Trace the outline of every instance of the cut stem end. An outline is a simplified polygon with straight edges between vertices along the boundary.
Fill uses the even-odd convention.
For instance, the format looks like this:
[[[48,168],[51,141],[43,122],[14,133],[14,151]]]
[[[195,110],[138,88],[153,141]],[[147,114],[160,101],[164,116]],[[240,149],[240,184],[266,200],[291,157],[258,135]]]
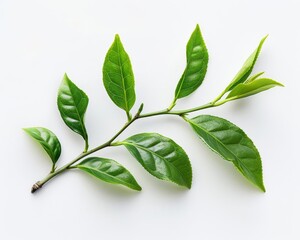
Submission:
[[[33,185],[31,189],[31,193],[34,193],[41,188],[42,188],[42,183],[41,185],[39,181],[37,182]]]

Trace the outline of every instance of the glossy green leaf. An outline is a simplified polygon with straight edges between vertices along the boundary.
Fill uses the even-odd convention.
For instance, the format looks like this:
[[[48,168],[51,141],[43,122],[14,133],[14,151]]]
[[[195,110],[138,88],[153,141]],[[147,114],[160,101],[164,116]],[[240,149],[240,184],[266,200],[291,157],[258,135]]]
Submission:
[[[265,36],[260,42],[258,47],[255,50],[248,58],[240,70],[226,89],[229,91],[234,88],[234,87],[240,83],[241,83],[245,82],[251,73],[253,69],[257,59],[259,55],[264,42],[266,40],[267,36]]]
[[[265,78],[260,78],[262,79],[258,79],[252,80],[246,83],[242,83],[233,88],[226,98],[228,99],[232,98],[234,99],[248,97],[248,96],[256,94],[263,91],[267,90],[276,86],[283,86],[282,84],[275,81],[271,79]]]
[[[129,112],[135,102],[135,91],[134,87],[135,85],[134,80],[134,76],[131,64],[130,59],[123,46],[119,36],[116,35],[113,43],[107,53],[105,59],[103,67],[103,82],[107,92],[112,101],[119,107],[126,111],[128,117],[129,116]]]
[[[54,133],[48,129],[40,127],[33,127],[31,128],[24,128],[24,131],[27,133],[39,143],[47,153],[51,159],[54,166],[58,160],[60,156],[61,152],[61,145],[58,139]]]
[[[106,182],[114,184],[120,184],[130,188],[136,190],[140,191],[142,189],[136,181],[135,179],[129,171],[121,165],[115,161],[111,159],[102,158],[96,157],[91,157],[84,160],[76,166],[78,168]]]
[[[179,185],[191,188],[192,176],[192,171],[188,156],[183,149],[172,140],[159,134],[155,133],[142,133],[130,137],[119,144],[124,145],[129,151],[140,163],[148,172],[159,179],[171,181]]]
[[[57,102],[60,113],[63,120],[68,127],[75,132],[82,136],[85,141],[86,145],[85,146],[85,150],[89,149],[88,148],[88,135],[85,126],[84,121],[84,117],[89,101],[88,96],[71,81],[66,74],[65,74],[59,89],[58,94]]]
[[[207,70],[208,60],[208,53],[203,39],[200,30],[199,25],[197,25],[188,42],[186,48],[186,54],[187,64],[183,74],[177,85],[175,92],[175,100],[181,98],[185,97],[189,95],[197,89],[202,83],[204,79]]]
[[[251,140],[248,137],[240,128],[228,121],[224,119],[218,117],[206,115],[201,115],[191,119],[186,119],[191,126],[200,138],[215,152],[225,159],[232,162],[243,175],[262,190],[265,191],[263,183],[262,170],[262,165],[260,156],[258,151]]]

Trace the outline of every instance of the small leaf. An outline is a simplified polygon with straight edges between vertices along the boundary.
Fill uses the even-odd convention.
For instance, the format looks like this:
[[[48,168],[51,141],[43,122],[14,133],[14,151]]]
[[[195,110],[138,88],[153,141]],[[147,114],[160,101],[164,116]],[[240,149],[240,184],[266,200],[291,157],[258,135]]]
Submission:
[[[235,87],[233,89],[228,95],[226,98],[226,99],[235,98],[233,99],[248,97],[248,96],[256,94],[263,91],[267,90],[276,86],[283,86],[282,84],[275,81],[271,79],[265,78],[260,78],[262,79],[257,79],[246,82],[248,83],[243,83],[239,84]]]
[[[142,133],[130,137],[122,142],[118,143],[124,145],[128,150],[141,164],[148,172],[159,179],[171,181],[179,185],[191,188],[192,176],[192,171],[188,156],[183,149],[172,140],[159,134],[155,133]]]
[[[266,191],[263,184],[262,169],[262,165],[260,156],[258,151],[253,143],[243,131],[235,125],[228,121],[224,119],[218,117],[206,115],[201,115],[191,119],[186,119],[191,126],[200,138],[215,152],[225,159],[232,162],[237,168],[246,178],[257,186],[263,191]]]
[[[78,168],[106,182],[114,184],[120,184],[130,188],[134,190],[140,191],[142,189],[136,181],[135,179],[129,171],[121,165],[115,161],[111,159],[102,158],[96,157],[91,157],[84,160],[76,166]]]
[[[84,117],[89,101],[88,96],[71,81],[66,74],[65,74],[59,89],[58,94],[57,102],[60,113],[63,120],[68,127],[75,132],[82,136],[85,141],[85,152],[88,148],[88,135],[85,126],[84,121]]]
[[[265,73],[263,72],[259,72],[261,73],[258,73],[248,78],[244,83],[248,83],[253,81]]]
[[[208,53],[202,36],[200,30],[199,25],[197,25],[188,42],[186,48],[186,52],[187,64],[184,72],[182,76],[177,85],[175,93],[175,101],[180,98],[186,97],[196,90],[202,83],[204,79],[207,70],[208,60]]]
[[[232,81],[228,86],[226,89],[228,91],[232,90],[235,86],[246,81],[246,80],[249,76],[251,73],[253,69],[257,59],[259,55],[263,44],[267,37],[266,35],[260,42],[258,47],[255,50],[248,58],[245,62],[241,69],[237,74]]]
[[[130,110],[134,104],[136,99],[135,95],[134,82],[134,77],[130,59],[123,46],[119,36],[116,35],[113,43],[107,53],[105,59],[103,67],[103,82],[107,92],[112,101],[119,107],[125,111],[129,119],[130,113],[129,115]]]
[[[61,145],[58,139],[54,133],[48,129],[40,127],[34,127],[30,128],[24,128],[24,131],[27,133],[39,143],[44,149],[52,160],[53,166],[55,165],[59,158],[61,153]]]

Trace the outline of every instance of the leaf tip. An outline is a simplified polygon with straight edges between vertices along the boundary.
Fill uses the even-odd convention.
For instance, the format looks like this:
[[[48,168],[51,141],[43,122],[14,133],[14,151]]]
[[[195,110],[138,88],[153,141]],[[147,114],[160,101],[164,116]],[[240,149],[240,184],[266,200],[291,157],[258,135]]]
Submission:
[[[256,180],[252,181],[252,180],[250,181],[257,187],[264,193],[266,192],[266,191],[263,180],[262,173],[261,174],[261,179],[260,180]]]
[[[189,178],[187,179],[186,183],[186,187],[190,190],[192,187],[192,182],[193,176],[192,171],[193,173],[192,168],[192,167],[190,164],[190,170],[191,174]]]
[[[120,37],[119,34],[115,34],[115,41],[120,41]]]
[[[267,38],[268,38],[269,34],[266,35],[261,39],[260,43],[261,47]]]
[[[32,128],[21,128],[23,131],[29,134],[30,133],[30,129]]]
[[[266,190],[263,184],[262,184],[258,186],[263,193],[267,192],[266,191]]]
[[[188,179],[185,179],[183,183],[180,184],[176,183],[179,185],[188,189],[189,191],[191,189],[192,185],[192,177]]]
[[[201,37],[201,33],[199,24],[196,24],[195,31],[194,29],[194,34],[200,34]]]
[[[70,80],[66,72],[65,72],[63,76],[62,82],[66,82],[70,81]]]
[[[137,112],[137,114],[140,114],[143,110],[144,104],[142,103],[139,108]]]
[[[66,72],[65,71],[63,78],[67,78],[68,80],[68,76]]]
[[[21,128],[21,130],[22,130],[27,134],[29,134],[29,130],[26,128]]]
[[[142,187],[139,185],[138,185],[133,188],[133,189],[140,192],[141,190],[142,192]]]

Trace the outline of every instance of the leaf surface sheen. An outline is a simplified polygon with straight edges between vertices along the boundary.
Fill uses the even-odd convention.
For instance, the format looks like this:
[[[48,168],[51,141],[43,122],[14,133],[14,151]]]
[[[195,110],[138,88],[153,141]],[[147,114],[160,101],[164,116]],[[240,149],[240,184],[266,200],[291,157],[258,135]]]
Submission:
[[[183,149],[177,144],[172,140],[159,134],[155,133],[142,133],[130,137],[120,143],[125,146],[128,150],[140,163],[149,173],[158,178],[164,180],[171,181],[179,185],[191,188],[192,176],[192,169],[187,155]]]
[[[30,128],[24,128],[24,131],[37,141],[43,148],[47,153],[51,159],[54,166],[58,160],[60,156],[61,152],[61,145],[57,137],[53,132],[46,128],[40,127],[32,127]]]
[[[59,89],[58,94],[57,102],[59,111],[63,120],[68,127],[75,132],[82,136],[86,143],[86,149],[88,145],[88,136],[84,122],[84,117],[89,101],[88,96],[71,81],[66,74],[65,74]]]
[[[200,31],[199,25],[197,25],[188,42],[186,48],[186,56],[187,64],[183,74],[177,85],[175,92],[175,99],[183,98],[189,95],[197,89],[202,83],[204,79],[207,70],[208,60],[208,52],[205,45],[202,35]]]
[[[119,35],[116,35],[113,43],[109,49],[106,55],[102,71],[103,71],[103,82],[106,90],[109,96],[114,103],[119,107],[124,110],[128,113],[133,106],[136,98],[134,86],[135,88],[134,76],[131,64],[130,58],[125,50],[121,41]]]
[[[120,184],[125,186],[134,190],[140,191],[142,189],[136,181],[132,174],[124,167],[117,162],[111,159],[102,158],[96,157],[85,158],[81,163],[79,163],[76,167],[94,176],[99,179],[109,183],[116,184]]]
[[[239,127],[224,119],[218,117],[207,115],[201,115],[191,119],[186,119],[199,137],[215,152],[225,159],[232,162],[243,175],[250,181],[257,186],[263,191],[266,191],[263,184],[262,167],[261,159],[258,151],[251,140]]]

